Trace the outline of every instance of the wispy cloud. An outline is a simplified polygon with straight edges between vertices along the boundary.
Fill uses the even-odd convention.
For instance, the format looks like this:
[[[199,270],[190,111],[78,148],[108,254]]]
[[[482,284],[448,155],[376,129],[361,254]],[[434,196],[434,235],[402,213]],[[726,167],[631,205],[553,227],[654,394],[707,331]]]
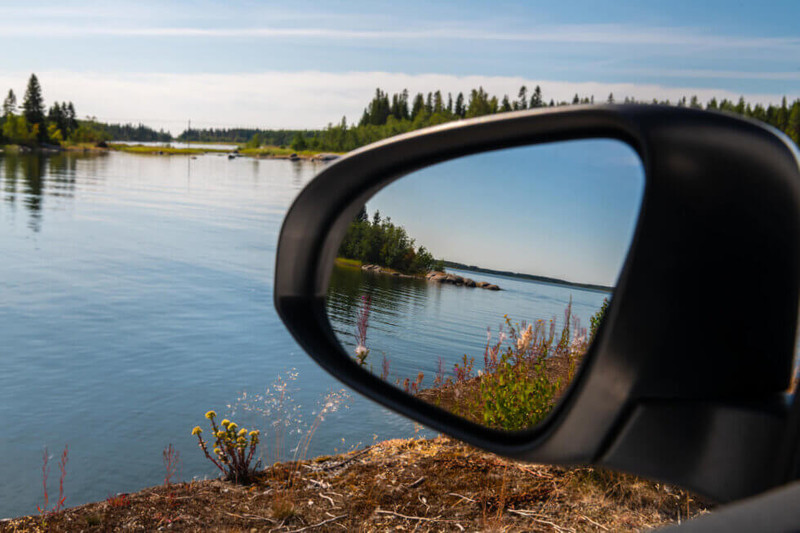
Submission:
[[[671,69],[637,68],[624,69],[616,68],[610,68],[605,71],[615,74],[622,74],[627,75],[677,78],[688,79],[715,79],[754,80],[787,81],[800,81],[800,67],[797,71],[768,72],[733,70],[701,69]]]
[[[352,29],[317,27],[237,27],[215,28],[184,26],[88,26],[69,24],[45,23],[34,25],[0,24],[0,34],[10,37],[67,38],[99,36],[134,37],[205,38],[223,39],[240,38],[274,39],[295,38],[333,40],[376,40],[431,41],[440,40],[580,44],[706,47],[717,48],[800,49],[800,37],[748,37],[711,34],[691,28],[649,27],[599,24],[550,26],[534,27],[523,33],[485,30],[475,27],[434,27],[412,30]]]
[[[238,74],[175,74],[153,73],[121,74],[50,71],[37,72],[48,104],[53,101],[72,100],[81,115],[94,115],[106,121],[139,122],[179,132],[190,118],[197,127],[320,128],[331,122],[338,122],[344,114],[350,123],[357,120],[378,86],[392,93],[408,89],[411,93],[438,90],[455,94],[481,86],[491,94],[514,96],[521,85],[541,86],[546,100],[571,100],[575,93],[603,100],[612,92],[619,101],[627,95],[644,100],[668,98],[674,101],[683,96],[697,95],[702,102],[715,98],[738,99],[741,94],[719,88],[671,87],[654,84],[579,82],[504,76],[461,76],[442,74],[415,74],[380,72],[353,72],[337,73],[313,71],[293,72],[276,71]],[[0,74],[0,90],[11,88],[21,95],[29,73]],[[780,102],[781,94],[749,93],[744,95],[750,102]]]

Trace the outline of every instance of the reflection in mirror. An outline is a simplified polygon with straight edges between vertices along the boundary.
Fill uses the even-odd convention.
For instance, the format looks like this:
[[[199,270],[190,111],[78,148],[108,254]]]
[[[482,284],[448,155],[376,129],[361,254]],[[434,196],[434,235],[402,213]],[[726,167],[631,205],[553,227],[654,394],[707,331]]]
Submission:
[[[376,194],[353,220],[341,244],[332,274],[327,301],[329,321],[345,351],[360,365],[408,393],[482,425],[505,430],[524,430],[543,420],[567,390],[602,319],[632,238],[644,186],[643,168],[636,152],[622,141],[593,139],[515,148],[469,156],[432,166],[403,177]]]

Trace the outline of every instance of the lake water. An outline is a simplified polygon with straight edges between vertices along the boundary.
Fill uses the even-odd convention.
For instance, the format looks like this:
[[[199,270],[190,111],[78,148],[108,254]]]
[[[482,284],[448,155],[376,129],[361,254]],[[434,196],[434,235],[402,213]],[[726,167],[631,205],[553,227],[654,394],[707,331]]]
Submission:
[[[555,324],[557,343],[564,321],[565,311],[571,300],[571,326],[576,316],[580,326],[587,327],[591,317],[610,293],[597,290],[586,290],[554,284],[533,282],[510,277],[448,269],[452,273],[497,285],[503,290],[496,291],[430,282],[423,279],[405,278],[369,273],[350,267],[335,267],[328,295],[328,314],[337,337],[354,354],[356,343],[355,334],[358,311],[363,307],[363,296],[369,297],[370,307],[366,346],[370,349],[369,362],[374,373],[381,375],[384,356],[389,364],[389,381],[414,380],[420,371],[425,375],[423,386],[430,385],[441,364],[447,375],[451,375],[454,363],[462,363],[465,354],[475,362],[474,371],[481,370],[488,334],[495,343],[501,330],[508,331],[504,315],[515,325],[542,319]]]
[[[42,502],[41,483],[42,450],[46,445],[52,455],[51,490],[57,490],[57,455],[68,443],[69,461],[65,485],[66,503],[71,506],[163,482],[162,450],[171,442],[182,454],[181,480],[218,474],[203,456],[190,432],[195,425],[204,425],[203,413],[212,408],[225,417],[245,391],[251,398],[294,367],[297,377],[289,383],[294,401],[285,411],[309,424],[322,393],[342,387],[310,361],[287,333],[272,308],[272,287],[276,241],[282,217],[293,197],[321,167],[321,163],[201,156],[195,159],[114,153],[100,155],[0,156],[0,419],[4,427],[0,447],[0,518],[33,513]],[[430,285],[423,281],[369,278],[357,270],[337,273],[331,298],[332,322],[344,340],[352,334],[354,309],[366,287],[373,299],[370,340],[386,342],[393,354],[393,373],[409,372],[423,364],[429,370],[440,355],[449,361],[467,353],[482,354],[487,325],[495,330],[505,312],[516,320],[561,316],[570,296],[585,325],[606,294],[478,274],[469,276],[501,285],[503,292]],[[310,454],[328,453],[381,439],[414,435],[415,425],[365,399],[353,396],[344,408],[328,416],[313,439]],[[242,425],[266,429],[266,421],[240,409],[233,418]]]

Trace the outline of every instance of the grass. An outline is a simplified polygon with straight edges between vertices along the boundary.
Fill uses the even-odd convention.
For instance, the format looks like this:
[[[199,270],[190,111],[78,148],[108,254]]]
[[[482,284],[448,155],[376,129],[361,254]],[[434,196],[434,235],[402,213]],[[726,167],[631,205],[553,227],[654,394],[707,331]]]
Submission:
[[[335,260],[335,265],[344,267],[359,268],[363,265],[362,261],[355,259],[349,259],[341,257],[337,257]]]
[[[276,146],[262,146],[257,148],[239,148],[239,154],[247,156],[266,157],[287,158],[292,154],[296,154],[302,158],[311,158],[316,155],[324,153],[334,153],[341,154],[341,152],[318,151],[308,150],[297,151],[290,148],[283,148]]]
[[[140,154],[163,155],[201,155],[207,153],[226,153],[230,150],[224,149],[198,148],[151,146],[116,144],[109,143],[109,149],[122,152]]]

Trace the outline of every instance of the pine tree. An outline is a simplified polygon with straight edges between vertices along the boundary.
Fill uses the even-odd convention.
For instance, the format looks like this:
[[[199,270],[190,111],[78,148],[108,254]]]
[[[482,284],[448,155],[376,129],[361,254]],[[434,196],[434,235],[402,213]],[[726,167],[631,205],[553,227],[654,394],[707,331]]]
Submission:
[[[504,95],[501,105],[500,110],[502,112],[507,112],[512,110],[508,95]]]
[[[433,107],[433,113],[442,113],[444,110],[444,104],[442,95],[441,91],[437,90],[434,94]]]
[[[544,103],[543,101],[541,89],[539,85],[537,85],[534,90],[531,100],[530,107],[535,108],[543,107]]]
[[[409,105],[409,93],[407,89],[404,89],[401,94],[399,103],[400,103],[400,118],[406,120],[410,118]]]
[[[453,113],[453,102],[452,93],[448,93],[447,107],[446,109],[449,115]]]
[[[527,89],[525,85],[521,85],[518,95],[518,99],[519,105],[518,109],[522,109],[523,110],[528,108]]]
[[[424,98],[421,93],[417,93],[414,99],[412,107],[411,116],[412,119],[416,118],[424,109]]]
[[[78,125],[76,113],[73,103],[70,101],[67,106],[66,111],[67,118],[68,124],[68,131],[71,132],[77,129]]]
[[[16,113],[16,96],[10,88],[8,94],[4,101],[3,106],[3,118]]]
[[[466,110],[464,103],[464,97],[462,92],[459,92],[457,96],[455,107],[455,114],[459,117],[464,118]]]
[[[607,100],[607,103],[612,104],[614,104],[615,100],[614,99],[613,93],[610,93]]]
[[[31,74],[23,102],[23,114],[28,122],[31,126],[39,124],[40,140],[45,139],[46,131],[44,127],[45,117],[45,109],[40,84],[35,74]]]

